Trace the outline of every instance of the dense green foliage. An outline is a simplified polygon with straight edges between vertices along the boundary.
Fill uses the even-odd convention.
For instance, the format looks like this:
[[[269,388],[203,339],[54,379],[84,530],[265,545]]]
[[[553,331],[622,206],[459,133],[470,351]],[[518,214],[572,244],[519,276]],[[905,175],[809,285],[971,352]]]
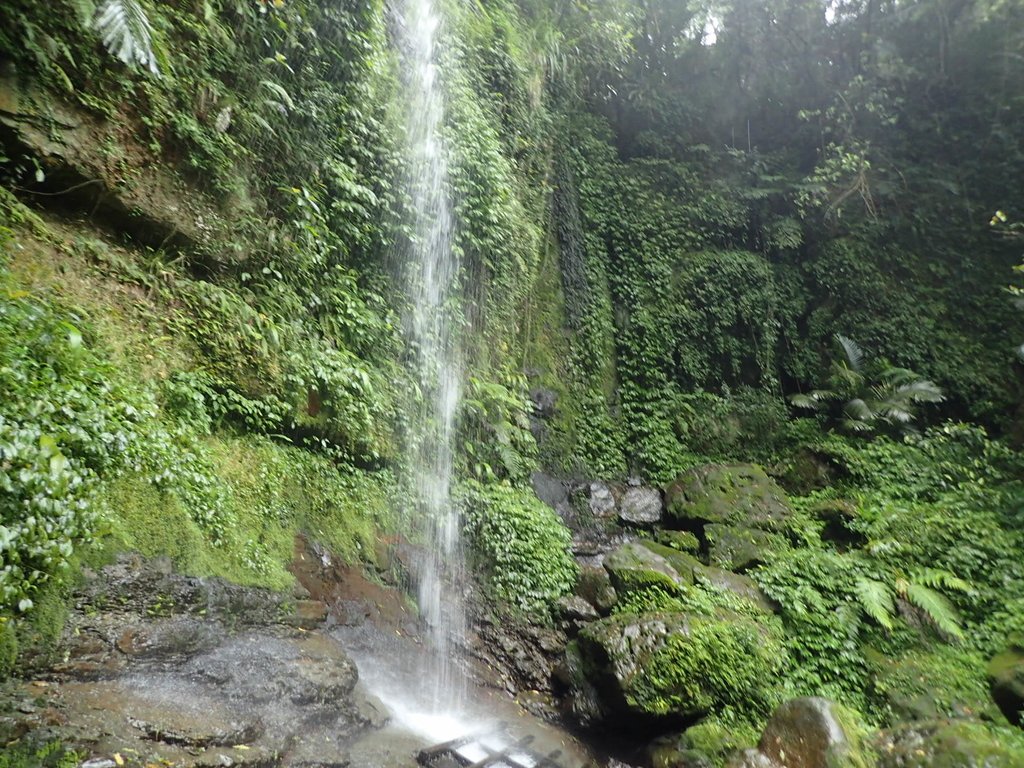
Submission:
[[[150,554],[171,553],[183,568],[280,586],[287,582],[291,532],[304,527],[348,559],[372,559],[374,534],[410,525],[396,518],[408,500],[385,505],[385,492],[403,473],[406,408],[422,396],[407,370],[399,323],[407,297],[391,276],[410,236],[403,223],[400,88],[381,4],[205,2],[193,8],[120,0],[96,6],[88,2],[6,4],[0,48],[12,62],[10,86],[21,104],[55,105],[86,123],[121,126],[115,133],[89,135],[85,149],[111,171],[102,183],[153,199],[126,219],[105,209],[105,225],[130,237],[122,242],[51,216],[39,219],[5,191],[4,370],[17,385],[4,405],[4,456],[19,470],[5,490],[5,610],[29,609],[32,594],[64,567],[75,549],[97,537]],[[559,522],[521,490],[537,462],[521,365],[545,223],[549,119],[544,108],[542,59],[514,4],[451,10],[443,48],[459,256],[463,264],[469,383],[459,422],[459,472],[495,487],[477,493],[483,507],[493,501],[523,540],[514,559],[538,575],[511,588],[515,574],[495,579],[500,594],[530,609],[566,590],[573,576]],[[65,195],[63,168],[5,133],[2,172],[5,186],[43,208]],[[201,210],[198,234],[162,234],[160,218],[179,210],[186,233],[194,210]],[[46,516],[24,514],[25,500],[46,506]],[[181,198],[161,197],[169,179]]]
[[[794,512],[753,543],[765,546],[748,573],[779,608],[774,618],[706,578],[623,580],[609,624],[659,612],[702,616],[699,630],[666,643],[641,679],[634,700],[659,714],[698,700],[707,742],[723,728],[749,736],[784,695],[833,695],[879,726],[910,717],[978,715],[1008,744],[1002,717],[985,697],[984,664],[1024,628],[1024,468],[1019,455],[1023,318],[1004,289],[1021,257],[1018,201],[1024,166],[1024,17],[1018,2],[730,2],[492,0],[445,4],[439,58],[462,290],[454,299],[466,368],[456,433],[457,490],[470,545],[491,596],[533,613],[571,589],[576,573],[565,525],[527,489],[538,468],[575,480],[639,478],[660,485],[701,464],[756,461],[785,487]],[[372,562],[379,533],[418,535],[401,512],[416,506],[403,488],[411,413],[423,398],[398,321],[409,311],[398,263],[411,245],[403,178],[401,79],[384,2],[261,1],[13,0],[0,6],[0,87],[8,105],[43,136],[34,146],[6,122],[0,130],[0,469],[0,670],[13,667],[19,636],[57,633],[61,582],[79,554],[117,547],[171,555],[183,569],[284,588],[294,533],[304,529],[351,561]],[[706,559],[713,532],[698,526],[670,537]],[[790,406],[815,406],[818,418],[798,419]]]
[[[750,387],[768,398],[809,390],[823,381],[835,333],[855,339],[884,370],[911,369],[946,392],[947,402],[931,413],[976,418],[997,429],[1009,429],[1021,394],[1012,354],[1022,323],[1001,289],[1016,258],[1010,238],[994,238],[985,225],[996,207],[1017,195],[1014,179],[1024,158],[1018,120],[1021,98],[1011,85],[1021,47],[1019,10],[1010,4],[962,3],[948,16],[933,3],[905,13],[896,4],[852,3],[829,11],[816,2],[734,3],[727,7],[622,2],[621,25],[633,35],[631,55],[612,66],[579,57],[583,89],[558,92],[567,113],[564,161],[555,200],[571,351],[565,371],[606,451],[622,451],[627,464],[657,479],[667,479],[693,459],[694,446],[680,400],[699,388],[731,400]],[[567,418],[579,441],[578,458],[607,473],[623,461],[596,453],[596,440]],[[760,440],[743,440],[746,452],[756,458]],[[703,38],[709,18],[717,31],[714,44]],[[984,152],[975,151],[970,136],[985,135]]]
[[[575,581],[578,569],[569,549],[569,533],[554,512],[529,493],[505,484],[482,485],[476,482],[468,482],[462,495],[467,531],[480,571],[487,575],[487,581],[496,597],[525,610],[539,610],[570,590]]]

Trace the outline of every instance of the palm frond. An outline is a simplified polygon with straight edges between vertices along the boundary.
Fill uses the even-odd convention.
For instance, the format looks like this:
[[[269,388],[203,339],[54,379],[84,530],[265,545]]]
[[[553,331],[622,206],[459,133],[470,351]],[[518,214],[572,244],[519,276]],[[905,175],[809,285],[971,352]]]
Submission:
[[[821,408],[821,402],[813,396],[813,393],[807,394],[797,393],[789,396],[789,401],[794,407],[815,410]]]
[[[939,387],[929,380],[918,380],[903,384],[898,387],[897,391],[915,402],[941,402],[945,399],[944,395]]]
[[[840,420],[840,426],[844,429],[851,432],[871,432],[874,428],[870,422],[855,419],[845,418]]]
[[[893,595],[888,586],[882,582],[865,577],[859,577],[854,585],[854,591],[860,605],[868,615],[884,628],[891,630],[894,625],[892,620],[895,610]]]
[[[917,374],[909,369],[897,367],[888,366],[879,374],[881,379],[890,386],[895,388],[905,384],[917,381],[919,378]]]
[[[834,337],[840,346],[847,363],[852,370],[859,372],[862,370],[864,355],[863,351],[856,342],[838,333]]]
[[[831,367],[830,384],[835,388],[851,393],[858,390],[863,386],[864,380],[863,374],[859,371],[849,366],[845,360],[841,361],[833,361]]]
[[[152,29],[144,9],[138,0],[105,0],[99,7],[92,19],[91,28],[99,33],[104,45],[110,53],[129,66],[139,66],[147,69],[155,75],[160,75],[155,59],[152,42]]]
[[[863,422],[870,422],[876,415],[873,409],[861,398],[853,398],[845,404],[843,410],[846,415],[851,419]]]
[[[70,0],[76,15],[83,27],[89,28],[92,20],[95,14],[96,8],[93,0]]]
[[[919,610],[922,614],[944,634],[957,639],[963,639],[964,635],[955,609],[945,596],[928,586],[904,579],[898,579],[896,586],[898,593]]]
[[[891,422],[902,424],[906,424],[913,420],[914,414],[912,410],[900,402],[889,401],[880,403],[877,409],[877,413]]]
[[[790,403],[796,407],[812,409],[820,409],[824,402],[832,400],[838,399],[838,394],[830,390],[813,390],[805,394],[797,393],[789,396]]]

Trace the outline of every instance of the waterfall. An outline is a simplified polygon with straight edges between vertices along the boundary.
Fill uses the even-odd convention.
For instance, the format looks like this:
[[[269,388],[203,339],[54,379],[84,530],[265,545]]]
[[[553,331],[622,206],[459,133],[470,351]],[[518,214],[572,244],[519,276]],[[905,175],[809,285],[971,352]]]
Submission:
[[[450,642],[464,634],[464,607],[460,590],[462,563],[458,518],[451,499],[454,423],[460,394],[461,360],[458,342],[459,304],[457,299],[458,261],[452,247],[452,207],[448,187],[447,149],[442,134],[444,103],[437,61],[440,18],[432,0],[400,0],[397,33],[406,98],[407,166],[405,184],[410,206],[411,229],[404,273],[411,305],[405,324],[422,394],[411,416],[409,458],[417,518],[426,528],[426,547],[417,564],[418,594],[421,613],[429,628],[431,651],[425,674],[437,710],[457,708],[463,693],[460,676],[452,675]]]

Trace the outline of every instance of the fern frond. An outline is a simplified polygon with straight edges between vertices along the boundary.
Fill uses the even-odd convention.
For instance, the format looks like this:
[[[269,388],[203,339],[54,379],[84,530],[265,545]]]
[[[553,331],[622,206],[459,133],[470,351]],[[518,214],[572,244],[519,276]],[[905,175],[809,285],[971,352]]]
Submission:
[[[869,553],[873,555],[879,555],[883,556],[889,554],[898,553],[904,550],[904,544],[896,539],[882,539],[884,540],[870,541],[866,548]]]
[[[885,629],[891,630],[894,626],[892,618],[895,612],[895,608],[893,596],[888,586],[879,581],[865,577],[859,577],[854,585],[854,591],[861,606],[867,614]]]
[[[864,356],[863,350],[852,340],[838,333],[834,337],[841,347],[844,356],[850,368],[856,372],[860,372],[862,368]]]
[[[947,570],[931,568],[923,568],[912,575],[911,580],[935,589],[942,588],[950,589],[965,593],[971,592],[973,588],[971,584]]]
[[[953,606],[942,594],[923,584],[901,579],[897,583],[897,589],[906,600],[920,610],[924,616],[942,632],[951,637],[962,640],[964,635],[959,623],[959,618]]]
[[[160,74],[156,63],[152,45],[152,29],[144,9],[138,0],[105,0],[93,16],[91,27],[100,34],[104,45],[110,53],[129,66],[139,65],[156,75]]]

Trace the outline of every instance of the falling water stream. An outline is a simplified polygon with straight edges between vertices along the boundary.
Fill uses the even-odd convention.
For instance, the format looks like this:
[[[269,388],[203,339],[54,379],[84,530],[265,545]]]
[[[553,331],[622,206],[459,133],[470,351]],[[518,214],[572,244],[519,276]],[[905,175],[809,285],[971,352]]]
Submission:
[[[424,545],[415,565],[420,613],[428,629],[422,645],[398,632],[386,637],[370,626],[347,634],[344,642],[359,665],[361,682],[389,711],[389,726],[368,735],[352,748],[353,765],[403,767],[418,748],[515,721],[517,734],[528,732],[545,751],[552,748],[565,752],[564,766],[582,766],[582,752],[562,733],[528,716],[501,692],[469,686],[465,672],[453,661],[467,630],[462,590],[464,562],[460,541],[459,517],[452,498],[454,424],[460,396],[462,361],[460,351],[461,305],[458,299],[459,265],[452,243],[454,223],[448,176],[448,154],[443,135],[444,115],[443,85],[438,64],[440,17],[433,0],[397,0],[395,26],[405,95],[406,153],[405,191],[408,202],[409,237],[402,258],[410,308],[404,323],[420,394],[409,415],[409,495],[414,499],[416,522],[423,526]]]
[[[440,19],[432,0],[402,0],[399,8],[398,39],[406,96],[407,156],[406,189],[410,202],[411,231],[406,263],[411,309],[405,323],[420,382],[421,398],[411,419],[410,461],[418,518],[426,527],[426,546],[418,562],[419,606],[427,626],[431,650],[424,668],[425,688],[431,692],[436,712],[458,710],[465,688],[452,669],[452,640],[464,634],[464,608],[459,587],[463,559],[460,549],[458,517],[451,500],[454,419],[460,395],[461,363],[458,340],[457,259],[452,247],[453,217],[449,193],[447,150],[443,137],[444,101],[437,59]]]

